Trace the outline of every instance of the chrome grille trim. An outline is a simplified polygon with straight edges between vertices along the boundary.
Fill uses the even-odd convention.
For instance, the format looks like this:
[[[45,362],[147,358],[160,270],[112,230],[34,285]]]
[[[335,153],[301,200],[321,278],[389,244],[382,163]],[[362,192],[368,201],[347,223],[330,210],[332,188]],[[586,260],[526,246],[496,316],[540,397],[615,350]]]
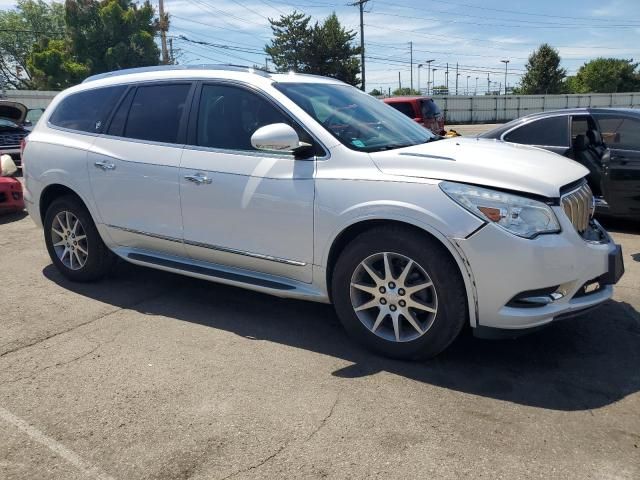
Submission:
[[[587,229],[592,215],[593,193],[587,183],[561,197],[561,204],[565,213],[578,233],[583,234]]]

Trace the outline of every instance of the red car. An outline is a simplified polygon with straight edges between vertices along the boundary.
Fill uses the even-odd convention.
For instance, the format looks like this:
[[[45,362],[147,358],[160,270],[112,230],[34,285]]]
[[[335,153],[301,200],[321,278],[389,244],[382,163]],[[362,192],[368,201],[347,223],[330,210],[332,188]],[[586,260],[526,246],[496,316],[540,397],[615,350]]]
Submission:
[[[23,196],[22,186],[19,180],[9,177],[0,177],[0,215],[22,211],[25,207]]]
[[[445,122],[444,116],[435,102],[431,97],[423,96],[408,96],[404,97],[392,97],[383,99],[384,102],[422,125],[436,134],[441,135],[445,134],[444,126]]]

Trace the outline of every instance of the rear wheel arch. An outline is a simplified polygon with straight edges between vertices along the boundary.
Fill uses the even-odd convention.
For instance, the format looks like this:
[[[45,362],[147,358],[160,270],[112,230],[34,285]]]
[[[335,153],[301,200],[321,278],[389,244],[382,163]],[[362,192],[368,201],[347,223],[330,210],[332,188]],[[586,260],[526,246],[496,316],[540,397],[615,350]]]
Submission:
[[[42,192],[40,196],[39,206],[39,210],[41,221],[44,222],[47,210],[49,207],[55,200],[64,196],[72,196],[76,198],[89,210],[85,201],[72,189],[62,184],[50,184]]]

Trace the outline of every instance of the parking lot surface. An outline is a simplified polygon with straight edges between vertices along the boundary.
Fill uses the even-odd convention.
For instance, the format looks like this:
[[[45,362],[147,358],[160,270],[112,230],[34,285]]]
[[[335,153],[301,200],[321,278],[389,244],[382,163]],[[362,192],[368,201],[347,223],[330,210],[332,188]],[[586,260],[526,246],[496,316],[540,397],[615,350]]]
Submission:
[[[442,355],[429,362],[407,363],[375,357],[348,340],[330,306],[286,300],[120,263],[110,277],[97,284],[74,284],[63,279],[49,262],[40,230],[23,214],[0,218],[0,479],[117,479],[398,478],[485,478],[640,479],[640,225],[612,224],[615,240],[623,244],[627,273],[617,288],[614,300],[584,318],[569,320],[518,340],[486,341],[463,335]]]

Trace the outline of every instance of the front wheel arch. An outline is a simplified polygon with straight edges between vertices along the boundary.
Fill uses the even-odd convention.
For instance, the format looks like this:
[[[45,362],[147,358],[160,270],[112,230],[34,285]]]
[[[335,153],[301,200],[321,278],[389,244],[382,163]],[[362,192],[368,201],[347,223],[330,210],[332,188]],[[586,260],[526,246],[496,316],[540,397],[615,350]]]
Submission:
[[[448,241],[444,235],[429,231],[414,224],[397,220],[379,219],[369,219],[356,222],[343,229],[335,238],[330,247],[326,265],[326,280],[327,289],[330,300],[332,296],[331,288],[333,275],[336,263],[340,255],[347,245],[360,234],[375,228],[383,226],[398,227],[412,231],[434,240],[442,246],[443,250],[458,267],[459,273],[463,281],[467,298],[469,320],[472,327],[477,326],[477,301],[474,286],[474,282],[466,259],[458,249]]]

